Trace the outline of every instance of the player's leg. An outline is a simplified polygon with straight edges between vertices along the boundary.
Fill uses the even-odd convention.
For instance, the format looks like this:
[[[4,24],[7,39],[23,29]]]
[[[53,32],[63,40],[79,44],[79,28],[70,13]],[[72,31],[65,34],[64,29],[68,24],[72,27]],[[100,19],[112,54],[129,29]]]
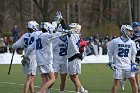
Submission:
[[[44,65],[39,67],[39,71],[42,73],[46,73],[47,75],[46,77],[46,75],[42,77],[45,78],[50,78],[48,80],[46,79],[48,81],[44,82],[43,83],[41,87],[38,92],[43,93],[45,93],[46,89],[52,84],[54,83],[55,79],[54,70],[52,64],[46,64],[48,65]]]
[[[120,80],[118,79],[114,79],[114,82],[112,88],[112,92],[110,93],[117,93],[118,87]]]
[[[34,93],[35,92],[34,87],[34,83],[36,72],[37,64],[35,58],[30,58],[30,64],[29,69],[30,77],[29,75],[31,82],[30,80],[29,90],[30,88],[30,93]]]
[[[67,73],[63,74],[60,74],[61,78],[60,89],[60,93],[63,93],[65,88],[66,83],[66,79]]]
[[[34,93],[35,92],[34,87],[34,83],[33,80],[30,84],[29,89],[30,89],[30,93]]]
[[[46,73],[42,74],[41,75],[42,81],[41,88],[44,84],[44,83],[48,81],[49,80],[49,76],[48,78]],[[43,93],[46,93],[46,91],[45,89]]]
[[[73,59],[75,60],[68,62],[68,72],[72,81],[73,82],[75,86],[76,92],[82,92],[80,90],[82,86],[81,87],[81,83],[78,76],[81,72],[81,60],[77,59]]]
[[[124,76],[124,72],[125,74],[124,70],[118,69],[114,70],[113,73],[114,83],[113,84],[111,93],[117,93],[118,87],[120,80],[122,80]]]
[[[139,73],[138,71],[135,75],[135,77],[137,85],[139,85]]]
[[[60,64],[59,63],[54,61],[53,64],[53,66],[55,78],[56,79],[58,75],[58,73],[60,70]],[[54,83],[52,85],[47,88],[47,92],[45,93],[50,93],[51,87],[52,87]]]
[[[129,78],[132,88],[133,92],[134,93],[138,93],[138,88],[135,77],[133,77]]]
[[[50,92],[52,85],[53,87],[54,83],[50,85],[47,89],[46,93],[52,93]],[[58,74],[56,71],[54,74],[55,76],[55,80],[57,78]]]
[[[68,63],[66,62],[63,64],[61,64],[60,69],[60,75],[61,79],[60,86],[60,93],[64,93],[66,82],[67,75],[68,71]]]
[[[75,86],[75,88],[76,92],[80,92],[80,90],[81,84],[79,79],[78,74],[77,74],[72,75],[71,73],[70,77]]]
[[[46,73],[45,67],[41,66],[38,66],[38,71],[41,77],[42,81],[41,88],[44,84],[44,83],[48,81],[49,79],[48,75],[47,77],[47,71]],[[46,93],[46,91],[45,89],[43,93]]]
[[[26,80],[24,86],[24,93],[28,93],[29,88],[30,90],[31,91],[29,92],[34,93],[34,85],[31,86],[31,83],[35,81],[34,80],[35,76],[34,75],[30,75],[28,74],[26,78]]]
[[[35,81],[34,80],[36,72],[36,66],[34,66],[34,70],[32,70],[32,66],[30,65],[25,64],[27,65],[23,66],[23,71],[26,75],[27,73],[26,78],[24,85],[24,93],[28,93],[29,88],[30,90],[30,92],[33,93],[34,91],[34,85],[30,86],[31,83]]]
[[[133,92],[134,93],[138,93],[138,88],[135,76],[135,73],[130,71],[130,70],[127,71],[126,69],[125,76],[127,78],[128,78],[131,84],[131,85]]]

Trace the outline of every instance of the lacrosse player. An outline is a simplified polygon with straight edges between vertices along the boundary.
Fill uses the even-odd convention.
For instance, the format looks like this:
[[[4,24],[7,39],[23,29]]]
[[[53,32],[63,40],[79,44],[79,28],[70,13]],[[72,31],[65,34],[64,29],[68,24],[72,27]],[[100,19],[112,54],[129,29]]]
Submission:
[[[65,36],[61,36],[52,41],[53,49],[53,65],[55,74],[55,78],[57,78],[58,73],[60,72],[61,80],[60,89],[60,93],[64,93],[66,78],[68,71],[68,59],[67,55],[68,43],[68,39],[67,35],[63,35]],[[63,33],[62,31],[62,27],[61,30],[59,26],[59,31],[55,32],[58,33]],[[48,91],[47,93],[49,93]],[[60,25],[61,27],[61,24]]]
[[[70,33],[69,35],[67,35],[61,36],[57,38],[52,41],[53,49],[53,64],[55,75],[55,77],[56,79],[59,72],[61,77],[60,89],[60,93],[64,93],[66,78],[68,71],[68,59],[67,55],[68,49],[68,44],[69,40],[68,36],[70,37]],[[69,29],[67,25],[65,23],[63,19],[60,21],[60,23],[57,28],[56,31],[57,34],[63,34],[65,32],[67,31],[64,31]],[[47,93],[50,93],[50,89],[52,86],[52,85],[48,88]],[[58,13],[61,15],[61,12]],[[66,33],[68,34],[68,32]],[[62,19],[62,16],[61,17]]]
[[[23,57],[22,64],[24,73],[27,74],[26,80],[24,86],[24,93],[28,93],[29,88],[30,89],[30,93],[34,93],[34,80],[36,73],[36,65],[37,67],[35,57],[36,57],[35,55],[35,51],[32,51],[28,57],[26,57],[26,55],[21,56]],[[34,38],[31,34],[38,29],[38,23],[35,21],[29,21],[27,24],[27,26],[28,32],[23,35],[19,40],[14,43],[12,47],[14,50],[20,48],[24,49],[25,54],[26,52],[27,51],[29,46],[32,45],[33,41],[34,43]]]
[[[30,50],[31,52],[35,47],[36,56],[37,66],[42,79],[43,84],[42,85],[40,89],[37,93],[44,93],[46,92],[46,88],[47,88],[54,83],[55,79],[54,70],[52,63],[53,65],[53,55],[52,40],[54,40],[50,38],[57,37],[60,35],[57,33],[52,34],[52,32],[56,29],[57,25],[55,25],[55,26],[48,22],[43,22],[42,21],[41,26],[42,33],[37,36],[36,41],[33,45],[29,47],[27,54],[28,55],[30,54]],[[61,17],[60,13],[57,13],[55,20],[56,24],[57,24],[61,23],[59,22],[61,18]],[[55,24],[54,22],[53,24]]]
[[[134,29],[134,34],[132,38],[132,40],[134,40],[136,44],[137,51],[136,60],[137,63],[140,64],[140,23],[136,22],[133,22],[132,25],[133,31]],[[135,75],[138,87],[139,91],[140,89],[140,84],[139,77],[139,73],[140,72],[136,73],[136,77]]]
[[[132,87],[133,93],[138,93],[138,88],[136,83],[135,74],[134,72],[137,70],[137,64],[135,62],[135,57],[137,52],[135,42],[129,38],[133,35],[133,30],[131,26],[129,25],[123,25],[122,24],[121,29],[122,36],[119,37],[114,39],[113,40],[109,42],[108,48],[109,64],[108,62],[109,67],[113,70],[113,73],[114,83],[112,87],[112,92],[110,93],[117,93],[118,85],[119,85],[119,81],[124,78],[128,78],[130,82]]]
[[[132,22],[132,27],[134,31],[134,33],[131,39],[135,41],[134,42],[136,43],[137,54],[136,55],[136,63],[138,63],[139,65],[140,59],[140,23],[136,22]],[[138,71],[135,75],[136,81],[138,86],[138,90],[140,90],[140,86],[139,77],[139,73]],[[123,91],[124,89],[124,84],[126,79],[124,77],[124,79],[120,81],[120,84]]]
[[[47,88],[55,81],[54,70],[52,64],[53,60],[52,49],[52,43],[48,41],[48,38],[51,37],[51,34],[48,32],[51,31],[52,26],[51,23],[47,22],[43,22],[42,21],[41,26],[42,33],[41,33],[38,35],[36,35],[36,40],[34,44],[28,48],[27,55],[29,55],[32,50],[35,49],[36,56],[36,60],[39,73],[41,75],[42,81],[42,85],[38,93],[44,93],[46,92],[46,88]],[[48,78],[49,76],[49,80]]]
[[[70,41],[68,51],[68,71],[71,79],[75,86],[76,92],[77,93],[88,93],[88,91],[83,88],[79,79],[79,75],[81,72],[81,65],[82,55],[79,51],[79,47],[80,43],[79,45],[80,36],[79,31],[80,33],[81,27],[79,24],[75,23],[71,23],[69,26],[71,31],[72,31],[71,38],[70,36]]]

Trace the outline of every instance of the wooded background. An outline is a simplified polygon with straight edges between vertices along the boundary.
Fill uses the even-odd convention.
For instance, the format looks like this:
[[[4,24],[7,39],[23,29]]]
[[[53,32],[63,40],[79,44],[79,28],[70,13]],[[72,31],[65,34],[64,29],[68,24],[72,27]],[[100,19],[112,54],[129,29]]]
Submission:
[[[82,25],[82,33],[83,37],[92,36],[97,33],[102,37],[103,35],[108,34],[110,37],[114,34],[118,35],[120,28],[119,30],[120,25],[125,24],[131,24],[131,22],[136,21],[140,22],[140,0],[0,0],[0,36],[12,35],[11,34],[11,30],[14,25],[18,25],[21,34],[25,33],[26,29],[25,25],[28,21],[33,20],[37,21],[39,23],[43,21],[47,21],[52,22],[55,17],[55,14],[58,10],[62,12],[63,17],[68,24],[72,22],[76,22]]]

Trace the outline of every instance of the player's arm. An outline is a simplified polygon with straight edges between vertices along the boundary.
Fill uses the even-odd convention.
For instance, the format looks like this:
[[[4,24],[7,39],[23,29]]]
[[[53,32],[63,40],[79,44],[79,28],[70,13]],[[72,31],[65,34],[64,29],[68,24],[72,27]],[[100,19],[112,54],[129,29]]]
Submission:
[[[108,51],[109,62],[113,62],[113,58],[114,50],[114,44],[113,40],[111,41],[110,41],[107,47]]]
[[[18,48],[24,48],[24,34],[20,39],[13,44],[12,47],[14,50]]]
[[[112,41],[110,41],[107,47],[108,49],[108,51],[109,63],[106,64],[111,68],[109,69],[115,70],[116,68],[115,63],[114,65],[115,62],[113,60],[114,51],[115,47],[114,49],[115,43],[112,39]]]
[[[132,48],[131,59],[132,63],[135,63],[136,54],[137,54],[136,44],[134,43],[132,43]]]

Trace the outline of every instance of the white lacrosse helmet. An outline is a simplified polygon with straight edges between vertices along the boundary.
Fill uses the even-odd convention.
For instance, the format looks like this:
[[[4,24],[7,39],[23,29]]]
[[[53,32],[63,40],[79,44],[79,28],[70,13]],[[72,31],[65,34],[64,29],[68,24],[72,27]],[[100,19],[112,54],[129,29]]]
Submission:
[[[78,24],[76,23],[71,23],[69,24],[70,30],[73,32],[71,33],[76,33],[76,28]]]
[[[40,28],[43,29],[47,30],[49,33],[52,33],[52,24],[49,22],[41,22]]]
[[[78,24],[76,27],[76,33],[80,34],[81,29],[81,25]]]
[[[80,25],[77,23],[71,23],[69,26],[72,31],[72,33],[76,33],[79,34],[81,30],[81,25]]]
[[[39,24],[35,21],[29,21],[26,26],[26,27],[31,29],[34,30],[38,30]]]
[[[121,28],[121,33],[124,35],[128,36],[127,32],[129,31],[127,30],[133,31],[132,27],[129,25],[122,25]]]
[[[77,23],[72,23],[68,25],[70,26],[68,27],[72,28],[76,28],[77,27]]]

